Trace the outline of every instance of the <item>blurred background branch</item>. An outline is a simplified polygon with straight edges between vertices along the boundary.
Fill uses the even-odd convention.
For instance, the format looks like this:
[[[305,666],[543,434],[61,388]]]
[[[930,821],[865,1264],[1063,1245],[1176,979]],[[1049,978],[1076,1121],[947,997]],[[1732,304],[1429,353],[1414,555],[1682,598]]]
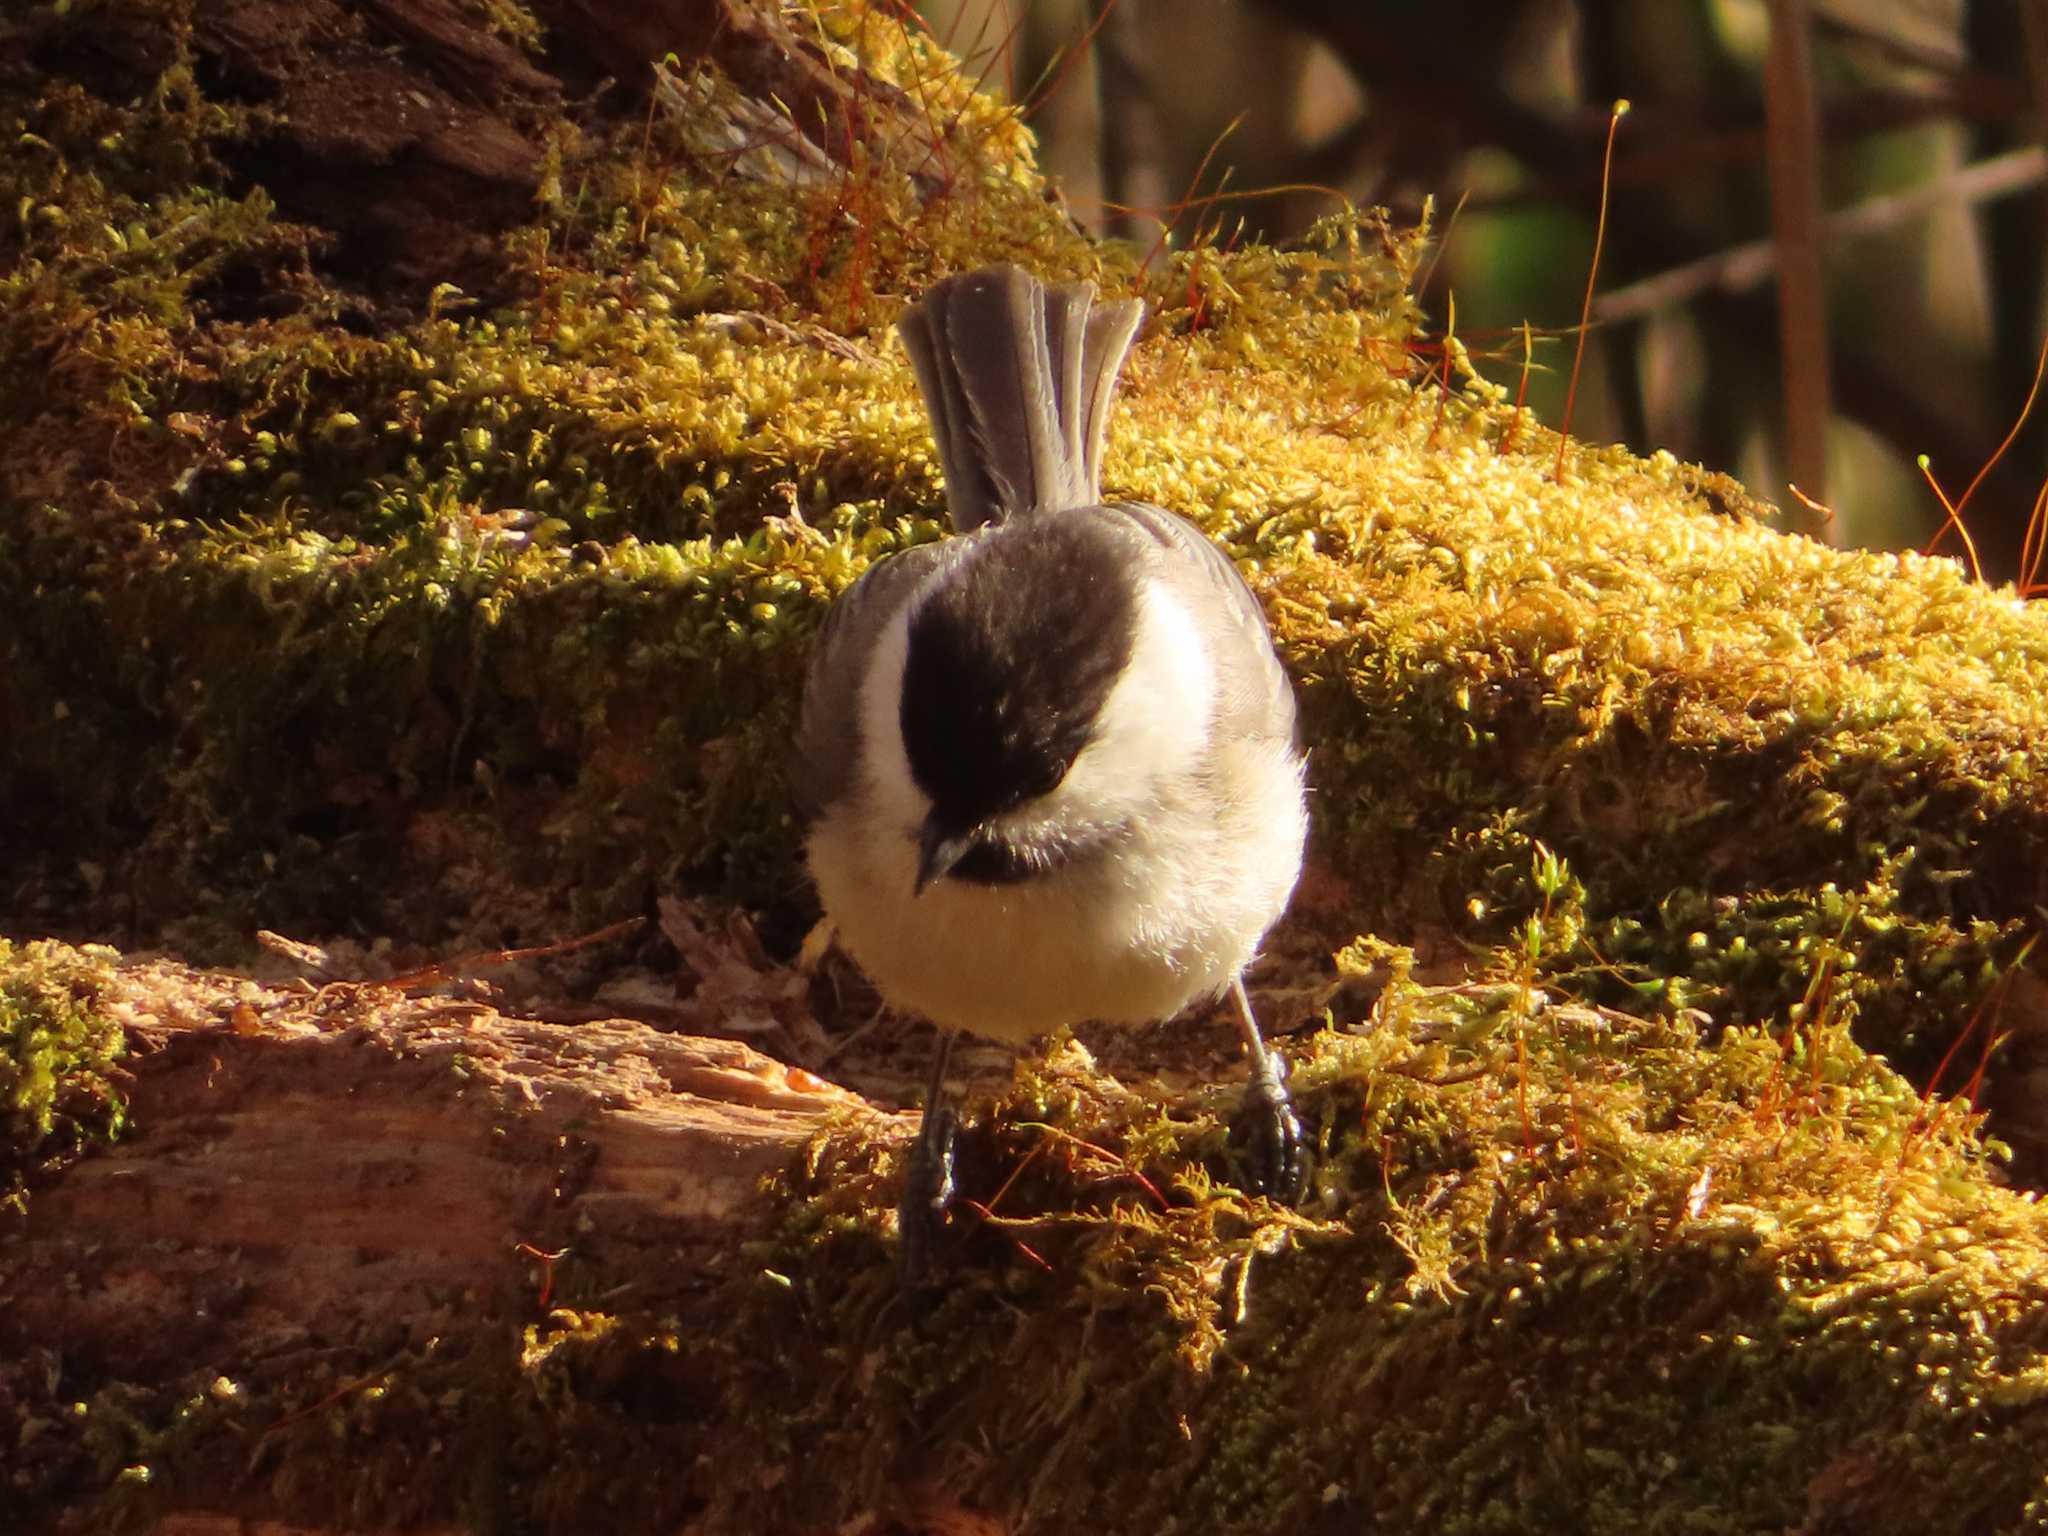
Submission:
[[[1285,242],[1344,205],[1383,205],[1408,218],[1457,206],[1424,299],[1440,318],[1455,294],[1459,334],[1499,379],[1514,382],[1523,320],[1552,335],[1529,400],[1553,424],[1561,413],[1567,344],[1590,254],[1608,109],[1621,96],[1635,104],[1618,143],[1594,343],[1574,425],[1580,435],[1660,448],[1733,472],[1784,505],[1788,479],[1837,508],[1832,538],[1895,548],[1925,543],[1941,516],[1912,465],[1925,452],[1946,484],[1959,489],[1993,453],[2027,394],[2044,318],[2048,0],[1440,0],[1409,7],[1336,0],[921,0],[928,25],[1032,100],[1031,123],[1078,219],[1144,246],[1246,236]],[[2048,460],[2048,431],[2032,423],[1973,499],[1971,523],[1990,574],[2009,575]]]
[[[1821,150],[1810,44],[1811,12],[1808,0],[1769,0],[1769,25],[1764,77],[1770,199],[1778,285],[1779,351],[1785,468],[1808,496],[1825,501],[1827,472],[1825,434],[1831,411],[1828,368],[1826,297],[1822,271]],[[1827,536],[1830,527],[1805,513],[1799,519],[1815,535]]]

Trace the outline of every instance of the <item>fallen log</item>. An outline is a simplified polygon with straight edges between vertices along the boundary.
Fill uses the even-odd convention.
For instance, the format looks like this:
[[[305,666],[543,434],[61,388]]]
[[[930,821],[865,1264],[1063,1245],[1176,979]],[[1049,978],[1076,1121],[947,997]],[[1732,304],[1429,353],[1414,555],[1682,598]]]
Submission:
[[[1449,1509],[1619,1532],[1652,1506],[1711,1528],[1928,1530],[1962,1507],[1970,1529],[2014,1528],[2037,1497],[2048,1416],[2048,1245],[2035,1201],[1988,1180],[1967,1112],[1921,1112],[1919,1096],[1839,1030],[1806,1036],[1797,1068],[1767,1035],[1734,1031],[1702,1050],[1692,1030],[1553,1001],[1524,984],[1386,985],[1367,1019],[1296,1043],[1296,1088],[1323,1152],[1311,1200],[1287,1211],[1230,1187],[1230,1086],[1118,1084],[1071,1042],[1025,1062],[963,1140],[960,1197],[932,1286],[903,1289],[892,1268],[896,1158],[915,1122],[735,1042],[669,1034],[626,1019],[554,1024],[374,985],[278,986],[141,960],[110,966],[81,985],[131,1042],[129,1104],[140,1131],[38,1183],[0,1252],[0,1399],[14,1410],[22,1529],[243,1532],[283,1519],[304,1530],[1377,1530]]]

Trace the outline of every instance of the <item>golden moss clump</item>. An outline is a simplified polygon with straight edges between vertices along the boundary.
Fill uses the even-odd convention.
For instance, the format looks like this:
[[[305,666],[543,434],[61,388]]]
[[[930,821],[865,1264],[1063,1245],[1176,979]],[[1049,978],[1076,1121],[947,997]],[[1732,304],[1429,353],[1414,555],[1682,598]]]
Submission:
[[[962,1139],[960,1200],[929,1287],[905,1293],[891,1263],[900,1144],[852,1124],[820,1138],[787,1181],[783,1229],[732,1265],[725,1286],[679,1317],[621,1310],[618,1278],[565,1267],[553,1311],[523,1327],[466,1315],[339,1375],[323,1351],[313,1372],[248,1382],[201,1368],[191,1389],[158,1397],[110,1386],[76,1412],[113,1479],[97,1509],[146,1519],[156,1497],[230,1480],[285,1515],[379,1527],[455,1520],[475,1529],[657,1531],[694,1516],[711,1529],[812,1529],[965,1504],[1019,1531],[1239,1533],[1305,1528],[1724,1532],[1848,1526],[1879,1532],[2031,1529],[2048,1511],[2048,1236],[2035,1198],[1998,1186],[1968,1109],[1931,1103],[1836,1021],[1701,1040],[1692,1019],[1638,1017],[1556,998],[1534,984],[1525,951],[1496,951],[1455,988],[1416,984],[1400,951],[1366,941],[1340,957],[1352,977],[1391,972],[1370,1017],[1296,1051],[1297,1098],[1320,1150],[1314,1190],[1298,1212],[1246,1197],[1230,1185],[1226,1086],[1173,1104],[1105,1078],[1071,1041],[1030,1063]]]
[[[1218,1181],[1226,1102],[1169,1109],[1108,1083],[1072,1050],[1028,1071],[970,1146],[940,1285],[906,1299],[887,1266],[895,1160],[852,1142],[820,1147],[781,1250],[735,1286],[749,1324],[731,1355],[774,1477],[727,1480],[722,1493],[748,1521],[830,1522],[862,1509],[913,1512],[922,1491],[899,1480],[941,1444],[969,1448],[942,1470],[951,1493],[1028,1531],[1253,1532],[1292,1529],[1676,1531],[2022,1529],[2048,1515],[2048,1233],[2034,1199],[1995,1186],[1968,1111],[1938,1110],[1837,1021],[1772,1033],[1734,1028],[1704,1048],[1694,1026],[1559,1001],[1530,984],[1524,956],[1503,950],[1472,984],[1427,989],[1395,971],[1366,1029],[1319,1035],[1297,1059],[1295,1089],[1323,1148],[1316,1195],[1299,1214],[1245,1199]],[[1381,965],[1384,945],[1347,955],[1346,968]]]
[[[22,744],[0,784],[48,845],[51,907],[90,900],[71,871],[80,857],[163,922],[221,891],[241,916],[322,925],[399,912],[364,878],[413,856],[426,873],[421,931],[508,878],[578,893],[592,913],[633,910],[675,878],[758,898],[787,892],[791,839],[777,765],[803,642],[822,602],[879,553],[939,532],[923,422],[888,328],[901,297],[976,249],[1121,282],[1133,265],[1080,239],[1029,170],[1023,130],[913,33],[836,5],[814,18],[924,98],[954,137],[940,185],[880,159],[804,181],[749,182],[689,154],[690,124],[658,115],[586,139],[545,177],[533,224],[506,239],[507,302],[488,311],[446,285],[418,298],[414,317],[371,336],[366,303],[318,276],[318,233],[277,221],[262,186],[230,194],[220,157],[251,125],[249,111],[211,104],[195,86],[189,33],[152,89],[124,104],[17,69],[1,108],[29,147],[0,176],[24,217],[0,239],[0,359],[49,385],[6,406],[6,532],[0,535],[0,715]]]

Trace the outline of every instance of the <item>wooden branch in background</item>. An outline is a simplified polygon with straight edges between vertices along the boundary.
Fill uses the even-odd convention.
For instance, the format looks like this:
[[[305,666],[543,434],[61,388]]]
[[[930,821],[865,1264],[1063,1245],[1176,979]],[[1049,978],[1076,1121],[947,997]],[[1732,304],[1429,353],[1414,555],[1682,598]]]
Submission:
[[[2026,56],[2025,72],[2032,101],[2033,130],[2037,138],[2048,138],[2048,0],[2019,0],[2023,42]]]
[[[2033,146],[1984,159],[1960,171],[1903,191],[1878,196],[1823,216],[1820,235],[1824,247],[1845,238],[1884,232],[1928,216],[1950,203],[1974,203],[2001,198],[2048,182],[2048,150]],[[1594,322],[1611,324],[1637,320],[1688,303],[1712,292],[1743,293],[1775,278],[1780,270],[1776,242],[1767,239],[1742,243],[1597,296],[1593,310]]]
[[[1156,233],[1137,210],[1164,208],[1169,200],[1163,166],[1163,145],[1153,93],[1154,82],[1145,57],[1146,40],[1129,0],[1090,0],[1096,35],[1095,70],[1099,99],[1098,128],[1105,232],[1117,238],[1148,242]]]
[[[1766,125],[1773,232],[1779,274],[1780,372],[1785,424],[1785,461],[1790,478],[1815,500],[1826,501],[1825,434],[1831,412],[1825,290],[1821,266],[1822,229],[1819,183],[1819,137],[1810,52],[1809,0],[1770,0],[1770,42],[1765,64]],[[1806,531],[1826,537],[1826,524],[1812,517]]]

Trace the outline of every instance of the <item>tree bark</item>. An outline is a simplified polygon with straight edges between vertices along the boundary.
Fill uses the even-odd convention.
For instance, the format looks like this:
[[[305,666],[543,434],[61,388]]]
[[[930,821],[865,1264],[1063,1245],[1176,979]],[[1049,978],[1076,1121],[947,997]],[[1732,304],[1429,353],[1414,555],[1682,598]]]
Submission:
[[[31,1408],[43,1387],[65,1400],[87,1400],[107,1381],[147,1393],[176,1390],[200,1371],[256,1397],[283,1381],[332,1383],[332,1394],[234,1426],[232,1438],[257,1465],[286,1432],[380,1383],[383,1361],[427,1349],[491,1351],[572,1298],[578,1276],[608,1275],[607,1306],[687,1317],[702,1309],[773,1216],[761,1186],[826,1125],[858,1123],[892,1139],[915,1123],[736,1041],[674,1034],[618,1018],[559,1025],[371,984],[267,987],[162,961],[123,968],[100,1003],[128,1021],[131,1118],[144,1132],[89,1157],[31,1195],[28,1218],[0,1244],[0,1377],[0,1401]],[[161,1533],[351,1530],[349,1519],[288,1527],[252,1520],[244,1478],[229,1473],[172,1497]]]
[[[125,990],[135,1054],[132,1114],[149,1132],[88,1159],[34,1199],[28,1237],[29,1269],[74,1270],[88,1249],[104,1285],[89,1293],[49,1294],[26,1284],[3,1320],[10,1348],[54,1343],[156,1380],[199,1357],[244,1357],[252,1335],[345,1335],[370,1317],[406,1317],[449,1288],[472,1292],[509,1315],[532,1312],[540,1263],[522,1250],[572,1250],[580,1259],[631,1271],[675,1301],[699,1291],[762,1220],[757,1188],[834,1114],[879,1115],[854,1094],[733,1040],[670,1034],[625,1019],[558,1025],[348,983],[318,1002],[301,991],[232,1000],[218,980],[153,966]],[[183,1251],[170,1266],[159,1257],[167,1243]]]
[[[82,49],[63,15],[45,6],[0,23],[0,41],[14,54],[71,74],[145,93],[186,46],[217,96],[261,109],[265,126],[231,152],[235,171],[272,191],[283,211],[324,236],[323,264],[382,299],[419,294],[443,281],[488,298],[503,292],[506,268],[497,237],[531,215],[548,167],[553,129],[567,110],[594,124],[643,116],[659,68],[670,58],[684,72],[712,65],[754,101],[780,103],[779,121],[823,157],[838,161],[884,139],[932,139],[927,119],[895,84],[834,66],[816,42],[795,30],[780,7],[755,0],[673,0],[623,7],[572,0],[540,0],[530,10],[546,37],[530,49],[494,26],[486,7],[465,8],[444,0],[312,0],[304,5],[234,0],[196,8],[184,31],[170,9],[94,30]]]

